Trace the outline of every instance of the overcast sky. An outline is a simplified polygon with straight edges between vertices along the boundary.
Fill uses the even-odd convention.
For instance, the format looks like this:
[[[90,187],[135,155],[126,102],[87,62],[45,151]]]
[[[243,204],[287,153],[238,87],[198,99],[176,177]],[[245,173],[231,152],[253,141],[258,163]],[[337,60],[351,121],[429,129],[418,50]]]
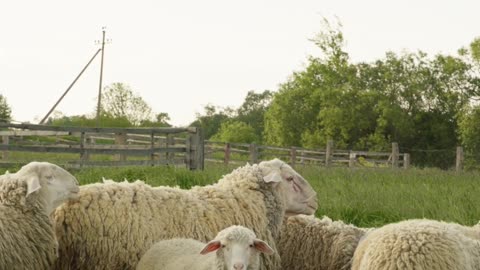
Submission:
[[[280,83],[284,82],[293,71],[302,69],[309,55],[320,56],[320,51],[308,40],[320,31],[322,16],[332,20],[336,15],[343,24],[343,31],[347,44],[346,49],[353,61],[371,61],[384,56],[386,51],[400,52],[404,50],[413,51],[420,49],[430,54],[441,53],[454,53],[480,35],[480,0],[420,0],[414,1],[364,0],[360,1],[330,0],[247,0],[237,1],[219,0],[157,1],[85,0],[79,1],[57,0],[27,1],[0,1],[0,94],[4,95],[12,108],[14,120],[35,122],[42,118],[74,79],[98,48],[93,41],[101,39],[101,26],[107,26],[107,37],[113,40],[105,49],[104,86],[114,82],[128,83],[156,112],[167,112],[176,126],[186,125],[195,119],[195,113],[203,113],[203,107],[208,104],[237,107],[242,103],[248,91],[277,90]],[[67,115],[88,114],[94,112],[98,93],[100,62],[98,56],[56,109]]]

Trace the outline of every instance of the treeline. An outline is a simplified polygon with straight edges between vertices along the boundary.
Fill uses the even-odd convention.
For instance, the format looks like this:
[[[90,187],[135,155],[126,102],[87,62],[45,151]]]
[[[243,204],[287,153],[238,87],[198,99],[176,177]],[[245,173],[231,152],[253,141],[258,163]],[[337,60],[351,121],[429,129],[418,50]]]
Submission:
[[[208,140],[264,144],[282,146],[296,146],[312,148],[324,148],[328,139],[333,139],[337,148],[361,150],[388,151],[392,142],[398,142],[401,152],[411,152],[412,164],[419,166],[430,166],[449,168],[454,164],[456,146],[463,145],[468,164],[473,165],[480,161],[480,107],[478,103],[480,96],[480,38],[476,39],[466,47],[459,49],[456,55],[439,54],[432,56],[420,51],[399,53],[387,52],[383,58],[370,62],[353,63],[344,47],[344,39],[340,26],[333,26],[325,20],[320,33],[312,40],[321,51],[321,56],[308,58],[303,69],[295,72],[274,91],[266,90],[262,92],[249,91],[241,107],[235,108],[222,108],[212,105],[207,106],[191,125],[202,127]],[[117,83],[106,87],[103,98],[102,125],[117,126],[170,126],[168,113],[153,114],[149,106],[125,84]],[[76,124],[95,125],[94,117],[81,116],[51,118],[49,123],[59,125]]]
[[[457,56],[440,54],[430,56],[423,52],[407,52],[399,54],[387,52],[384,58],[371,62],[352,63],[344,47],[344,39],[341,30],[325,22],[323,31],[312,40],[322,51],[322,57],[310,57],[304,69],[293,73],[273,95],[268,90],[261,94],[249,93],[244,103],[239,109],[216,112],[212,107],[207,108],[205,115],[198,116],[194,124],[204,127],[209,136],[227,141],[239,136],[246,142],[257,141],[266,144],[284,146],[299,146],[313,148],[324,148],[328,139],[334,139],[337,148],[346,149],[386,151],[391,147],[391,142],[399,142],[401,152],[412,153],[412,163],[417,166],[434,166],[449,169],[454,163],[456,146],[463,145],[469,162],[478,162],[480,158],[480,108],[477,101],[480,96],[480,39],[474,40],[468,47],[460,49]],[[250,137],[241,134],[252,134]]]

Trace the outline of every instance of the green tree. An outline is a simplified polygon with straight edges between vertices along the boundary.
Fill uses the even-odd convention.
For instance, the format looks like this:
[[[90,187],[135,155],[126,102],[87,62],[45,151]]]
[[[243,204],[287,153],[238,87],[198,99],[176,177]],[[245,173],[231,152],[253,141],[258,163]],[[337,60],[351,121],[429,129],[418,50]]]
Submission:
[[[450,167],[454,148],[458,143],[458,115],[463,107],[479,96],[480,80],[476,62],[463,56],[437,55],[431,57],[422,52],[396,54],[389,51],[385,57],[370,63],[351,64],[348,55],[343,49],[344,39],[339,26],[333,27],[325,21],[322,30],[313,40],[323,53],[321,57],[310,57],[305,69],[294,73],[285,83],[281,84],[265,114],[265,138],[267,143],[285,146],[324,147],[327,139],[334,139],[337,147],[370,150],[388,150],[392,142],[398,142],[402,151],[412,152],[412,162],[419,166],[438,166],[444,168]],[[477,43],[473,42],[469,50],[464,50],[463,55],[473,55]]]
[[[258,142],[258,137],[256,136],[254,128],[247,124],[243,122],[239,121],[228,121],[222,123],[218,133],[212,136],[211,140],[224,142],[239,143],[251,143]]]
[[[273,96],[273,92],[266,90],[260,93],[256,93],[253,91],[249,91],[244,101],[240,107],[236,110],[237,114],[235,120],[243,122],[247,124],[253,128],[258,139],[262,138],[264,129],[264,118],[265,113],[269,106]]]
[[[170,117],[167,113],[161,112],[163,113],[158,113],[155,118],[155,121],[148,120],[144,120],[142,121],[140,126],[145,127],[172,127],[170,126],[172,125],[167,122],[170,121]]]
[[[209,104],[204,107],[205,113],[196,115],[196,120],[190,124],[190,126],[199,127],[203,129],[204,135],[206,139],[208,139],[218,132],[222,123],[232,119],[233,115],[233,110],[229,108],[223,109],[223,110],[219,108]]]
[[[56,126],[70,126],[91,127],[97,127],[97,119],[94,117],[89,117],[85,115],[75,115],[73,116],[65,116],[58,118],[49,118],[48,124]],[[106,114],[102,114],[100,117],[100,122],[102,127],[131,127],[134,125],[125,117],[114,117],[110,115]]]
[[[10,122],[11,120],[11,109],[7,102],[7,98],[0,94],[0,122]]]
[[[143,121],[152,119],[152,111],[148,104],[144,101],[142,97],[134,93],[129,85],[122,83],[113,83],[110,85],[105,87],[102,93],[102,114],[110,116],[114,118],[125,118],[134,125],[137,126]]]
[[[459,134],[460,140],[465,152],[467,157],[466,159],[468,163],[476,162],[480,162],[480,105],[474,106],[466,106],[460,117],[459,126]]]

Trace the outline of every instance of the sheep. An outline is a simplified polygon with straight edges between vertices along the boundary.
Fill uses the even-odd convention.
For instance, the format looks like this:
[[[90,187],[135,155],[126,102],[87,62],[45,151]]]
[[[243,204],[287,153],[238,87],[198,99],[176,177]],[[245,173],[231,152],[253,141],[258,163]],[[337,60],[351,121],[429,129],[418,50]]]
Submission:
[[[67,200],[77,198],[79,190],[77,179],[65,170],[53,164],[45,162],[31,162],[15,173],[7,173],[0,177],[0,269],[20,269],[24,270],[33,269],[51,269],[57,257],[57,243],[52,222],[50,215],[54,209]]]
[[[373,270],[384,269],[393,270],[397,269],[416,270],[434,269],[439,270],[469,270],[480,269],[480,226],[476,225],[472,227],[463,226],[458,224],[425,219],[414,219],[386,225],[367,234],[365,238],[361,240],[354,254],[352,266],[352,270]]]
[[[312,216],[300,215],[290,217],[283,223],[280,239],[277,243],[278,251],[282,260],[282,268],[290,270],[346,270],[351,268],[351,261],[356,247],[360,239],[371,229],[361,228],[346,224],[341,221],[333,221],[327,217],[320,219]]]
[[[273,249],[265,242],[257,238],[253,231],[242,226],[234,225],[220,231],[214,239],[206,244],[193,239],[173,239],[160,241],[152,246],[143,256],[140,260],[137,266],[136,270],[154,270],[160,268],[166,270],[197,269],[202,270],[259,270],[259,252],[267,254],[274,254]]]
[[[279,235],[284,216],[298,214],[313,214],[317,207],[316,193],[307,181],[287,164],[280,160],[275,159],[257,164],[243,166],[224,176],[215,184],[201,187],[197,186],[187,190],[169,187],[152,187],[141,181],[117,183],[110,181],[81,186],[79,202],[66,204],[56,210],[54,215],[59,243],[59,252],[63,259],[57,261],[56,269],[134,269],[140,258],[152,244],[158,241],[173,238],[191,238],[204,242],[214,237],[218,231],[231,225],[241,225],[252,229],[258,237],[268,242],[276,250],[275,241]],[[262,256],[261,270],[281,269],[280,256],[276,253],[272,256]]]

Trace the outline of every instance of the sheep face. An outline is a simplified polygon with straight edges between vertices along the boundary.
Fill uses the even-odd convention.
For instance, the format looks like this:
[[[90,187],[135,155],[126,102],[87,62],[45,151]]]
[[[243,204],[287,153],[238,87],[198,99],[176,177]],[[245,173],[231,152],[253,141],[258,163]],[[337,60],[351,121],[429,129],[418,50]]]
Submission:
[[[314,214],[318,206],[317,195],[309,183],[299,174],[287,164],[280,160],[276,159],[269,161],[261,162],[260,165],[264,174],[264,178],[265,182],[273,182],[285,197],[286,205],[286,216],[301,214],[311,215]]]
[[[227,270],[247,270],[249,266],[256,266],[253,268],[256,268],[259,262],[259,258],[258,253],[273,254],[274,252],[272,248],[265,242],[257,238],[251,230],[241,226],[232,226],[226,229],[225,229],[218,234],[216,238],[205,245],[200,254],[207,254],[216,250],[217,261],[222,263]]]
[[[28,197],[33,193],[42,191],[45,195],[44,196],[47,214],[50,214],[54,209],[67,200],[72,199],[77,199],[79,190],[77,179],[67,171],[56,165],[46,162],[31,162],[20,169],[16,174],[17,177],[23,177],[27,183],[27,192],[26,196]]]

